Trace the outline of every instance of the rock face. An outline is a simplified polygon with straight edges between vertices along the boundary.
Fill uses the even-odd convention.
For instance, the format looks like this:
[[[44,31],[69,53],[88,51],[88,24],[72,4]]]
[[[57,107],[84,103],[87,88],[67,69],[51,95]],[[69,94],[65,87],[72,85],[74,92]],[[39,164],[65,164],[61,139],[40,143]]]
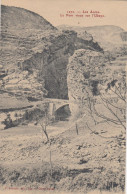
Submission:
[[[125,81],[126,77],[125,68],[125,64],[118,60],[118,59],[112,64],[105,54],[95,51],[83,49],[80,49],[75,51],[74,55],[70,57],[68,66],[67,67],[67,74],[68,94],[70,102],[70,109],[73,117],[76,118],[80,116],[80,115],[85,112],[88,116],[87,108],[90,109],[89,103],[89,99],[91,99],[96,102],[96,104],[99,108],[100,105],[99,112],[103,108],[104,111],[103,103],[99,97],[103,95],[106,99],[116,102],[115,103],[119,101],[119,106],[124,107],[125,107],[125,104],[123,99],[121,103],[121,99],[117,93],[108,90],[107,88],[115,87],[114,87],[117,82],[117,87],[116,85],[117,91],[121,91],[122,99],[124,98],[125,88]]]
[[[29,74],[29,72],[27,71],[22,71],[18,70],[13,72],[8,75],[6,75],[1,81],[0,79],[1,91],[7,91],[11,95],[15,94],[15,96],[21,98],[19,97],[25,98],[31,100],[38,99],[42,99],[44,98],[42,97],[47,95],[47,91],[44,88],[44,80],[39,80],[38,75],[39,77],[39,74],[37,70],[34,71],[33,74]]]
[[[67,98],[67,86],[66,79],[67,75],[66,72],[66,68],[68,61],[69,56],[73,54],[75,47],[74,42],[76,38],[76,33],[71,32],[73,33],[67,34],[61,34],[54,38],[50,39],[50,45],[46,48],[40,53],[37,53],[27,60],[24,61],[21,65],[24,70],[27,70],[32,72],[36,69],[39,69],[41,76],[44,78],[45,82],[45,87],[48,92],[48,97],[59,98]]]
[[[58,98],[62,98],[63,99],[68,97],[67,80],[67,72],[66,70],[68,62],[69,57],[73,54],[76,49],[81,48],[89,48],[94,49],[94,47],[90,46],[88,42],[86,44],[85,40],[84,40],[77,38],[77,34],[75,32],[71,31],[66,31],[61,34],[51,41],[51,45],[46,49],[45,49],[40,53],[34,54],[31,58],[27,60],[22,63],[23,69],[31,71],[36,68],[39,69],[45,81],[45,87],[48,92],[48,97]],[[95,44],[95,49],[100,50],[101,50],[99,46]]]
[[[30,11],[21,8],[2,6],[1,9],[2,20],[1,21],[1,38],[0,42],[2,46],[1,58],[0,65],[0,76],[1,80],[0,82],[0,86],[2,90],[18,96],[24,96],[24,95],[28,98],[33,98],[41,99],[46,93],[44,79],[40,76],[36,76],[38,70],[35,69],[31,72],[23,69],[21,65],[24,61],[32,57],[35,53],[42,51],[47,45],[44,39],[46,32],[47,36],[54,34],[58,30],[54,27],[47,21],[42,17]]]
[[[88,96],[88,94],[91,96],[95,96],[99,94],[98,84],[103,82],[104,81],[103,78],[104,64],[106,60],[103,54],[95,51],[81,49],[76,51],[72,57],[70,57],[68,67],[67,76],[68,90],[68,94],[70,102],[74,102],[75,105],[71,104],[70,103],[70,107],[72,114],[73,114],[81,112],[83,102],[84,104]]]
[[[37,69],[39,72],[39,79],[36,79],[35,83],[36,82],[42,83],[42,90],[47,90],[47,96],[54,98],[68,98],[67,79],[67,72],[66,70],[68,62],[69,57],[73,54],[75,50],[80,48],[87,49],[102,51],[101,47],[96,43],[93,42],[91,37],[87,34],[86,38],[82,39],[79,37],[77,37],[77,33],[73,31],[66,31],[62,32],[58,30],[42,17],[30,11],[21,8],[2,6],[2,37],[1,41],[2,49],[2,61],[0,61],[0,65],[3,67],[3,71],[7,71],[7,77],[8,75],[10,80],[12,72],[17,72],[17,68],[20,75],[24,74],[26,72],[28,73],[28,79],[32,76],[34,80],[34,73]],[[26,80],[27,78],[24,79],[27,83],[30,80]],[[17,82],[13,80],[15,83]]]

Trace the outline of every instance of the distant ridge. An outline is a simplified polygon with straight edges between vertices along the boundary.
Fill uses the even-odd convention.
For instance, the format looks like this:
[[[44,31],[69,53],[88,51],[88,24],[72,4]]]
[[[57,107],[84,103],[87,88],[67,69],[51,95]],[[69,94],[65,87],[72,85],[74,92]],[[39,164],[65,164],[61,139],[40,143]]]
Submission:
[[[83,36],[83,35],[85,31],[90,34],[92,35],[94,41],[98,42],[103,49],[106,50],[111,50],[122,45],[123,45],[123,38],[121,36],[122,33],[126,31],[122,28],[118,26],[112,25],[93,26],[75,26],[61,25],[57,27],[59,28],[57,29],[64,30],[73,30],[77,32],[79,36]],[[126,36],[124,35],[123,35],[124,37]]]

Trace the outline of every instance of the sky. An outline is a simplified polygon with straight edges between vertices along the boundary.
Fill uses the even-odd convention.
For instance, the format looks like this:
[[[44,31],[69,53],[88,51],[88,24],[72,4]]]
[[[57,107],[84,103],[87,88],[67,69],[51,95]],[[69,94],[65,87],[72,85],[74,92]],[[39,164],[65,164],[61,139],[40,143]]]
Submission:
[[[42,16],[55,26],[61,25],[63,24],[67,25],[82,26],[87,26],[108,25],[114,25],[122,27],[125,30],[127,30],[127,1],[121,0],[99,0],[101,1],[95,0],[2,0],[2,4],[5,5],[20,7],[33,11],[37,13]],[[92,17],[91,14],[89,18],[85,16],[90,14],[83,14],[83,17],[75,16],[76,14],[82,15],[83,10],[86,11],[90,12],[91,10],[93,11],[97,11],[101,12],[97,14],[102,15],[104,15],[104,17]],[[73,11],[75,12],[73,17],[66,16],[67,12],[68,11]],[[64,17],[60,17],[60,14],[64,15]],[[79,12],[81,13],[76,13]]]

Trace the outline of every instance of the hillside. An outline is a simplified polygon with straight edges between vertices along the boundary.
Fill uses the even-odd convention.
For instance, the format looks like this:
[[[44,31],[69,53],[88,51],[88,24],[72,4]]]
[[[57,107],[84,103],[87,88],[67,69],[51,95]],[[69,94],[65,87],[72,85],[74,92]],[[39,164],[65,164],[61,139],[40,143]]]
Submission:
[[[2,175],[0,178],[1,189],[7,187],[11,187],[12,185],[20,191],[21,187],[27,190],[27,188],[36,189],[36,193],[39,193],[39,188],[56,188],[52,193],[62,192],[83,194],[84,192],[89,194],[89,190],[92,193],[98,190],[97,194],[103,193],[103,190],[110,190],[109,194],[111,193],[122,194],[120,191],[124,189],[125,156],[125,142],[122,141],[118,131],[115,127],[111,132],[105,123],[103,126],[103,130],[100,125],[99,131],[101,136],[93,134],[89,129],[84,126],[84,121],[82,120],[79,124],[79,135],[77,135],[74,126],[70,127],[68,122],[60,122],[48,127],[47,131],[51,140],[51,150],[52,164],[53,168],[51,177],[50,152],[49,143],[45,143],[45,138],[41,131],[41,127],[32,125],[22,127],[21,126],[4,131],[0,131],[1,140],[0,144],[1,150],[1,157],[0,172]],[[119,138],[111,138],[117,135]],[[3,190],[7,192],[9,190]]]
[[[25,30],[27,30],[29,32],[31,29],[36,31],[38,30],[42,30],[42,31],[46,30],[50,30],[54,31],[56,28],[41,16],[31,11],[27,10],[23,9],[25,8],[14,7],[6,6],[2,5],[2,12],[1,10],[2,18],[1,20],[2,30],[6,30],[9,31],[14,30],[13,34],[14,33],[22,35]]]
[[[46,45],[45,41],[41,39],[49,34],[54,33],[56,32],[56,28],[54,27],[47,21],[42,17],[37,14],[34,13],[29,11],[22,8],[11,7],[2,5],[1,8],[1,35],[2,55],[2,61],[0,61],[0,64],[6,66],[11,65],[11,66],[15,65],[19,62],[17,61],[22,61],[29,57],[40,50],[41,49],[42,50]]]
[[[115,52],[115,49],[121,48],[124,45],[122,44],[126,44],[125,39],[123,41],[122,35],[122,33],[124,37],[124,29],[120,28],[121,27],[111,25],[99,26],[84,27],[74,26],[70,26],[62,25],[57,27],[62,30],[64,29],[73,30],[77,32],[80,37],[82,37],[84,36],[84,32],[86,32],[92,35],[93,39],[98,42],[103,49],[107,51],[111,51]]]
[[[61,32],[54,27],[47,21],[42,17],[30,11],[21,8],[13,7],[1,6],[2,14],[2,32],[1,36],[2,54],[0,64],[3,69],[8,72],[9,76],[8,85],[11,79],[11,87],[14,88],[17,83],[13,75],[14,80],[12,81],[11,73],[15,74],[18,70],[17,76],[21,77],[24,73],[34,77],[33,72],[37,71],[39,79],[41,79],[42,87],[48,91],[47,93],[48,97],[61,98],[68,98],[67,91],[66,73],[66,69],[68,62],[69,56],[72,55],[77,48],[85,48],[97,50],[102,51],[101,47],[96,43],[88,39],[84,40],[78,38],[76,33],[72,31]],[[39,82],[39,80],[35,80],[35,82]],[[6,80],[6,74],[4,79]],[[15,84],[12,86],[12,82]]]
[[[123,41],[127,41],[127,31],[123,31],[125,32],[121,32],[121,37]]]

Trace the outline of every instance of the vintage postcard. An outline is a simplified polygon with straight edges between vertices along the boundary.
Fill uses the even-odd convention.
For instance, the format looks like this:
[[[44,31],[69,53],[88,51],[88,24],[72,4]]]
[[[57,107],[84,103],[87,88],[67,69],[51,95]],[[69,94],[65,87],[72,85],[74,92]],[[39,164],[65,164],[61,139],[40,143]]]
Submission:
[[[126,74],[127,52],[127,1],[117,0],[6,0],[2,0],[1,5],[1,35],[0,42],[1,46],[0,69],[0,194],[99,194],[125,194],[126,156]]]

